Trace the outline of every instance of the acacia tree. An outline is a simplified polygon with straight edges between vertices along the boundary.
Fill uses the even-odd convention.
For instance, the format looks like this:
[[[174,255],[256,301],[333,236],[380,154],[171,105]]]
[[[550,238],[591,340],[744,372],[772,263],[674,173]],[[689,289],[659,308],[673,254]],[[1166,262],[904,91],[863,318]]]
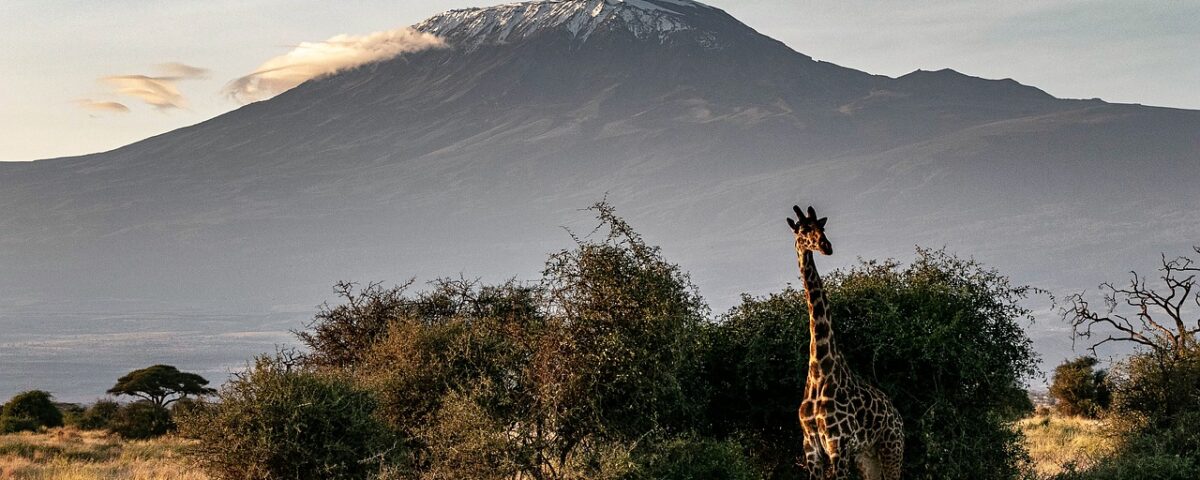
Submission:
[[[197,374],[179,371],[176,367],[167,365],[155,365],[147,368],[135,370],[119,378],[116,384],[106,392],[110,394],[134,396],[148,401],[160,408],[164,408],[171,403],[190,395],[199,396],[214,394],[216,389],[206,387],[209,381]]]
[[[1080,293],[1066,298],[1070,305],[1062,310],[1063,318],[1071,323],[1075,336],[1094,341],[1089,348],[1094,354],[1097,347],[1112,342],[1132,343],[1149,350],[1160,360],[1169,361],[1181,358],[1197,348],[1197,335],[1200,331],[1200,314],[1187,311],[1194,305],[1200,308],[1200,291],[1196,287],[1196,276],[1200,271],[1200,265],[1190,258],[1182,256],[1170,259],[1163,253],[1159,269],[1161,286],[1156,288],[1147,285],[1147,279],[1136,272],[1131,272],[1131,279],[1125,287],[1118,287],[1108,282],[1101,284],[1104,307],[1096,308]],[[1192,249],[1200,255],[1200,245]]]

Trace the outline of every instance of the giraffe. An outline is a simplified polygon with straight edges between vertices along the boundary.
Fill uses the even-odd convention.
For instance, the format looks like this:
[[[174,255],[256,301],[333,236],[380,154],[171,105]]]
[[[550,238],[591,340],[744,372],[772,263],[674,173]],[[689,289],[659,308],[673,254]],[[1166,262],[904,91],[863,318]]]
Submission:
[[[808,207],[807,214],[795,205],[798,221],[788,218],[788,223],[795,235],[795,244],[803,280],[809,313],[810,338],[808,372],[804,399],[799,409],[800,422],[804,432],[805,465],[810,479],[847,477],[853,461],[864,480],[899,480],[902,462],[904,437],[901,417],[886,395],[852,372],[835,344],[828,302],[814,260],[814,250],[826,255],[832,255],[832,247],[824,231],[827,218],[818,218],[812,206]]]

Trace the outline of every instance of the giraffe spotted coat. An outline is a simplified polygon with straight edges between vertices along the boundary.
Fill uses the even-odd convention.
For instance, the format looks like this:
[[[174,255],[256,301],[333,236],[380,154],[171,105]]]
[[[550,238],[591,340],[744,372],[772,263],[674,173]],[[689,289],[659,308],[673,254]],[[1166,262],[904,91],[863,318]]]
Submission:
[[[813,208],[809,207],[807,214],[796,206],[799,221],[788,220],[795,234],[797,252],[810,314],[810,337],[808,373],[804,397],[799,409],[800,422],[804,432],[805,466],[811,479],[848,477],[851,469],[856,467],[864,480],[899,480],[903,459],[903,427],[900,415],[885,394],[851,371],[836,347],[829,308],[820,276],[813,260],[815,250],[827,255],[832,254],[832,247],[824,232],[825,218],[818,219]]]

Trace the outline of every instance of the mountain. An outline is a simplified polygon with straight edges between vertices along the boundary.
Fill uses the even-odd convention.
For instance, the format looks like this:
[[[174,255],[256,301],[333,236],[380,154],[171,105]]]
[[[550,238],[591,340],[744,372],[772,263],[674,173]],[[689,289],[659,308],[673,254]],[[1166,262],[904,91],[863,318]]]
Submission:
[[[562,225],[584,235],[594,225],[583,208],[606,197],[644,236],[689,271],[718,312],[736,302],[738,293],[775,291],[796,278],[791,238],[783,221],[793,203],[811,204],[830,217],[829,232],[839,254],[819,261],[825,270],[850,264],[856,258],[911,257],[913,245],[945,247],[1060,295],[1081,290],[1135,268],[1147,271],[1160,252],[1182,253],[1200,240],[1200,112],[1057,98],[1013,80],[984,80],[950,70],[919,71],[894,79],[815,60],[755,31],[719,9],[686,0],[551,0],[445,12],[414,27],[442,37],[450,47],[410,53],[308,82],[269,100],[108,152],[0,166],[0,364],[0,397],[44,377],[73,385],[65,397],[98,395],[117,374],[161,360],[218,377],[254,352],[285,341],[339,280],[398,282],[447,276],[534,279],[548,253],[572,245]],[[1051,362],[1069,343],[1063,326],[1046,310],[1033,330]]]

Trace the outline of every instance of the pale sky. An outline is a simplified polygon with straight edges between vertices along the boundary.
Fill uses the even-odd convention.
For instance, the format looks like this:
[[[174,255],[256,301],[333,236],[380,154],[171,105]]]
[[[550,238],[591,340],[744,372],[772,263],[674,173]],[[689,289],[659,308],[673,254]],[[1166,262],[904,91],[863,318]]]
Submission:
[[[221,92],[224,86],[303,42],[318,42],[341,34],[362,35],[409,26],[446,9],[499,3],[473,0],[269,0],[255,1],[233,0],[0,0],[0,121],[0,160],[30,160],[103,151],[214,117],[240,105]],[[1200,109],[1200,1],[1188,0],[949,0],[904,2],[853,0],[713,0],[704,2],[723,9],[755,29],[817,59],[878,74],[897,76],[916,70],[950,68],[983,78],[1011,78],[1064,98],[1102,98],[1106,101]]]

